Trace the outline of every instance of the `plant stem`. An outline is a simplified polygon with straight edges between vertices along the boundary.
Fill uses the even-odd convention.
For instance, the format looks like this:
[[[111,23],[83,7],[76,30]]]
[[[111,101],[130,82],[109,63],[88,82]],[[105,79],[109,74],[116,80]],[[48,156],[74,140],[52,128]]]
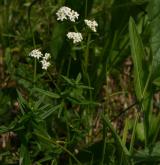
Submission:
[[[34,75],[33,80],[34,86],[35,88],[36,78],[37,66],[37,61],[35,57],[34,62]]]
[[[134,145],[135,138],[136,128],[139,116],[139,114],[137,114],[136,117],[133,128],[131,140],[130,145],[129,151],[131,155],[132,154]]]
[[[91,38],[91,34],[89,34],[87,39],[87,43],[86,48],[84,55],[84,62],[85,72],[87,72],[88,68],[88,64],[89,50],[89,43]]]
[[[87,17],[87,13],[88,5],[88,0],[86,0],[85,7],[85,19]]]
[[[71,57],[69,57],[68,65],[67,72],[67,77],[69,77],[71,65]]]
[[[105,164],[104,163],[105,154],[106,148],[106,125],[104,121],[103,122],[103,147],[102,154],[101,165]],[[104,116],[104,111],[102,112],[103,114]]]

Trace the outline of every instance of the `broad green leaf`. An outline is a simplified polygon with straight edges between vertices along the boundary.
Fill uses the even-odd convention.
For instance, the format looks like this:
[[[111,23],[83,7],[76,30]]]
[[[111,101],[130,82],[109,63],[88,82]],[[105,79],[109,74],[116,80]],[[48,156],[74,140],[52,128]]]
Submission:
[[[59,52],[61,49],[62,48],[65,36],[65,28],[66,28],[64,24],[62,25],[61,23],[57,23],[56,25],[55,23],[53,30],[52,34],[54,35],[51,36],[51,40],[50,45],[51,51],[54,55],[55,60],[56,59],[59,53]]]
[[[150,22],[151,34],[150,42],[153,59],[152,64],[152,80],[156,79],[156,78],[160,77],[160,0],[150,0],[148,7],[150,9],[148,10]]]
[[[143,142],[145,138],[144,135],[144,127],[143,123],[138,123],[136,129],[136,133],[137,139]]]
[[[145,55],[143,45],[139,34],[138,33],[134,20],[131,18],[130,17],[129,26],[130,43],[131,49],[131,53],[134,65],[134,83],[136,94],[137,97],[140,102],[143,97],[143,94],[145,85],[144,78],[145,76],[143,66],[144,65],[143,62],[144,62],[143,59]]]

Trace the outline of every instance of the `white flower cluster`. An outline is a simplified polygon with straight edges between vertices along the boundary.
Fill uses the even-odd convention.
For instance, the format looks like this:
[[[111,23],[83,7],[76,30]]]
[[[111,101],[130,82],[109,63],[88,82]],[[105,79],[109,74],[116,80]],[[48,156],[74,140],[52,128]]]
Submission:
[[[50,57],[50,53],[45,53],[44,57],[40,50],[36,49],[32,50],[29,54],[29,56],[33,57],[39,60],[40,58],[43,59],[39,61],[42,63],[42,69],[47,70],[50,65],[50,62],[47,60],[49,60],[51,56]]]
[[[49,53],[45,53],[44,57],[43,58],[40,62],[42,63],[42,69],[47,70],[47,69],[50,65],[50,62],[48,61],[50,57],[51,57]]]
[[[77,12],[68,7],[64,6],[62,7],[58,10],[56,14],[57,16],[57,20],[63,21],[64,20],[69,20],[73,22],[75,22],[76,19],[78,19],[79,15]],[[73,40],[74,45],[75,44],[81,42],[83,39],[82,34],[79,32],[68,32],[67,35],[68,38]],[[89,20],[85,19],[84,21],[87,26],[93,31],[95,32],[97,31],[96,27],[97,29],[98,24],[95,20],[91,21],[93,20]]]
[[[96,28],[98,25],[98,24],[95,20],[91,21],[93,20],[89,20],[85,19],[84,21],[87,26],[93,31],[96,32],[97,31]]]
[[[69,8],[69,7],[64,6],[62,7],[58,10],[56,14],[57,16],[57,20],[63,21],[64,20],[68,20],[68,19],[73,22],[75,22],[76,19],[78,19],[79,14],[75,11]]]
[[[39,58],[40,58],[44,55],[37,49],[32,50],[29,54],[29,56],[36,58],[39,60]]]
[[[69,39],[73,39],[73,43],[75,43],[73,44],[81,42],[83,39],[82,34],[78,32],[69,32],[68,31],[67,36]]]

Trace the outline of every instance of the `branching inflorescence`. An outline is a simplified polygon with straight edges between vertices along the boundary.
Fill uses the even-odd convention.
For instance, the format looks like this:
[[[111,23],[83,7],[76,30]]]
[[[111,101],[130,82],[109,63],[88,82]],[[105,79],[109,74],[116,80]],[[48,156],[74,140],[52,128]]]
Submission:
[[[63,6],[56,12],[57,18],[57,20],[61,21],[68,20],[72,22],[76,22],[77,19],[78,21],[79,13],[75,11],[68,7],[64,6]],[[47,70],[50,65],[49,58],[50,60],[50,56],[51,57],[49,53],[46,53],[43,55],[40,50],[36,49],[33,49],[29,54],[29,56],[33,57],[41,62],[42,66],[42,69]],[[67,39],[72,39],[74,44],[80,43],[83,39],[82,33],[75,31],[77,32],[68,32],[66,36],[69,38]],[[94,32],[97,32],[98,23],[94,20],[89,20],[85,19],[84,21],[88,28]]]
[[[29,56],[34,57],[34,58],[39,60],[42,64],[42,69],[47,70],[50,65],[50,62],[47,60],[49,60],[51,56],[50,57],[50,53],[46,53],[43,55],[40,50],[36,49],[32,50],[29,54]]]
[[[62,7],[58,10],[56,14],[57,16],[57,20],[64,21],[64,20],[68,20],[72,22],[76,22],[74,21],[78,20],[79,14],[75,11],[68,7],[64,6]],[[82,41],[83,39],[82,33],[78,32],[68,32],[67,35],[68,39],[72,39],[74,44],[76,44]],[[94,20],[89,20],[85,19],[84,21],[85,23],[89,28],[90,29],[94,32],[97,32],[97,29],[96,29],[98,25],[98,23]]]

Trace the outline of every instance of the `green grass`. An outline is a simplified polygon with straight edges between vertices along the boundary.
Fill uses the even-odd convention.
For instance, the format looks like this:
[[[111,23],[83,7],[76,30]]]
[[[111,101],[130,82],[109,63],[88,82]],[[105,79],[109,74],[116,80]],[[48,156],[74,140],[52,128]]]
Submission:
[[[159,37],[160,33],[159,28],[160,7],[159,0],[118,0],[93,0],[63,0],[57,1],[50,0],[42,1],[16,0],[12,1],[2,0],[0,3],[0,136],[0,164],[25,165],[59,165],[63,164],[70,165],[144,165],[156,165],[160,163],[160,148],[159,141],[160,133],[159,90],[160,84]],[[56,12],[63,6],[67,6],[78,12],[80,16],[75,22],[67,21],[57,21]],[[44,54],[47,52],[51,54],[49,61],[51,64],[47,70],[43,70],[40,61],[28,55],[34,49],[38,49]],[[75,44],[65,36],[69,32],[81,32],[83,37],[82,42]],[[98,24],[97,32],[93,32],[90,28],[85,25],[84,19],[96,20]]]

